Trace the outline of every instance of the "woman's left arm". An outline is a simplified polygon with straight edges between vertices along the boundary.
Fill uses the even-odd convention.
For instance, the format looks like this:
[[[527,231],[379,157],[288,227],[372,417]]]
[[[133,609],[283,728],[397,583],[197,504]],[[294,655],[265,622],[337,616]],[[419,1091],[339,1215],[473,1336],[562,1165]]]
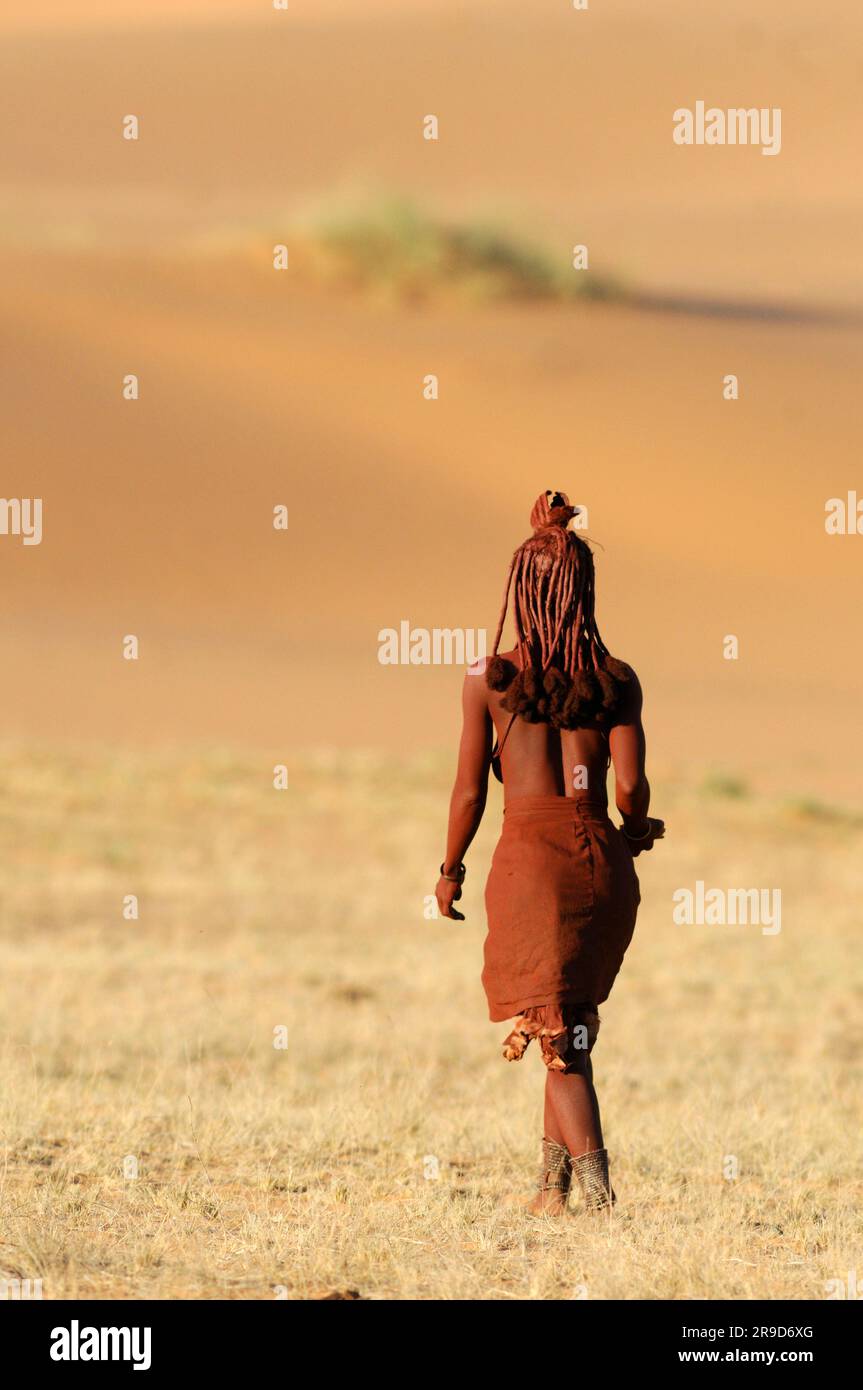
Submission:
[[[466,674],[462,694],[463,724],[456,777],[450,803],[446,854],[443,863],[444,874],[437,883],[436,896],[441,915],[458,920],[465,919],[453,906],[461,897],[460,873],[460,866],[481,822],[486,803],[493,737],[493,725],[488,709],[484,672],[485,662],[480,662]]]

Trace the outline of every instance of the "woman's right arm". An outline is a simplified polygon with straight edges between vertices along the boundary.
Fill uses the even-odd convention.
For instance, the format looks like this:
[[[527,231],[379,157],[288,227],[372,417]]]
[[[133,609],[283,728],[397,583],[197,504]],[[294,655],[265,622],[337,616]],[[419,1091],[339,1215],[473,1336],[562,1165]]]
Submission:
[[[645,770],[646,754],[646,742],[642,720],[643,695],[637,676],[632,672],[633,689],[626,717],[626,722],[613,726],[609,738],[616,787],[615,800],[622,817],[622,828],[635,854],[650,848],[655,840],[664,837],[664,825],[662,821],[648,816],[650,789]]]

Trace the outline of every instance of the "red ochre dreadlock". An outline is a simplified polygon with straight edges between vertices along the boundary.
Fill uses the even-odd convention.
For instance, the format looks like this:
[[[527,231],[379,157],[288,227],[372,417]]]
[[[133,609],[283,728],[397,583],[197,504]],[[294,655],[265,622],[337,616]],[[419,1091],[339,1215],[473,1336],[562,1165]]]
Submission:
[[[504,709],[533,723],[544,722],[566,730],[618,714],[628,694],[631,669],[610,655],[602,640],[595,619],[595,581],[593,555],[586,542],[566,527],[578,510],[562,492],[547,491],[536,500],[530,518],[534,534],[517,549],[511,562],[487,676],[488,685],[494,690],[507,692],[502,702]],[[521,669],[497,654],[511,594]]]

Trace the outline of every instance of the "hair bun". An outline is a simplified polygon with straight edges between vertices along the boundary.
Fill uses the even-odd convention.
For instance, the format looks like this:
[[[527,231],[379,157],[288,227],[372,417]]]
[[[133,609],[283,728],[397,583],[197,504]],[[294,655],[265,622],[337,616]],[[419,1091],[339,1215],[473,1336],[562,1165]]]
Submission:
[[[558,491],[548,490],[538,497],[531,511],[530,523],[535,532],[553,526],[565,528],[573,517],[579,513],[579,508],[571,506],[567,494]]]

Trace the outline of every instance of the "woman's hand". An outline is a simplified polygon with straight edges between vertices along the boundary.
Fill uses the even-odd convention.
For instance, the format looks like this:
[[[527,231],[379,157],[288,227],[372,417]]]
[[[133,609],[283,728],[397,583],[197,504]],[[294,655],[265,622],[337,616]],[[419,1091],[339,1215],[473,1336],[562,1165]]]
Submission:
[[[642,835],[632,836],[623,828],[624,837],[634,857],[638,856],[641,852],[649,851],[657,840],[663,839],[665,835],[665,823],[661,819],[653,817],[647,817],[648,831]]]
[[[465,920],[464,915],[452,905],[462,898],[462,888],[460,884],[449,878],[441,876],[438,881],[435,892],[438,908],[441,915],[454,920]]]

